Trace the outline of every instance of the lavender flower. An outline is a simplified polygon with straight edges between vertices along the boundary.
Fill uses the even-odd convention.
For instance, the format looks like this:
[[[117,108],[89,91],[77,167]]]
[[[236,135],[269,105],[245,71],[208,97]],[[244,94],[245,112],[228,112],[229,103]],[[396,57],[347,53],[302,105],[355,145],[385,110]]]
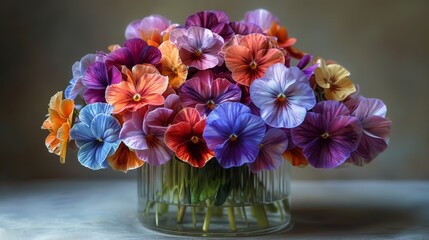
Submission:
[[[303,122],[308,110],[312,108],[315,105],[316,101],[313,91],[309,85],[307,78],[301,70],[295,67],[287,68],[282,64],[274,64],[268,68],[263,78],[257,79],[250,85],[250,98],[255,105],[260,108],[261,116],[268,125],[278,128],[292,128],[298,126]]]
[[[106,102],[105,95],[106,89],[109,85],[119,83],[122,81],[122,75],[118,69],[112,66],[108,67],[104,63],[100,62],[95,62],[89,66],[83,77],[83,84],[86,88],[84,95],[85,102],[88,104],[98,102]]]
[[[206,28],[219,35],[226,41],[227,41],[235,34],[229,25],[229,18],[224,12],[220,11],[202,11],[194,14],[188,17],[185,24],[186,28],[193,27],[199,27]]]

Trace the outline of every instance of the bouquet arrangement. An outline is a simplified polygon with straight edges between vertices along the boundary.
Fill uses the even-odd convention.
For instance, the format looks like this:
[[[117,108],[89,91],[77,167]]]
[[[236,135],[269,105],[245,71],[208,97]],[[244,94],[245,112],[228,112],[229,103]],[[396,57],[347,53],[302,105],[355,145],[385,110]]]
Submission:
[[[60,162],[65,163],[68,142],[73,141],[79,149],[77,157],[81,164],[93,170],[103,169],[109,166],[115,170],[122,171],[139,168],[144,164],[157,166],[172,162],[193,168],[208,176],[216,169],[245,168],[250,174],[277,168],[286,160],[294,166],[312,166],[318,168],[334,168],[346,164],[365,165],[387,148],[391,122],[386,117],[386,105],[380,100],[361,96],[358,86],[351,81],[349,71],[338,63],[320,58],[313,60],[312,56],[294,47],[296,39],[291,37],[275,16],[263,9],[246,12],[243,20],[234,22],[222,11],[202,11],[189,16],[183,25],[175,24],[160,15],[152,15],[130,23],[125,30],[126,41],[121,45],[108,46],[109,52],[98,52],[86,55],[72,66],[73,77],[65,91],[56,93],[49,102],[49,114],[42,127],[50,132],[45,142],[49,151],[60,156]],[[189,202],[216,202],[227,180],[217,181],[209,191],[190,187],[201,181],[199,177],[182,182],[185,190],[177,194],[190,195]]]

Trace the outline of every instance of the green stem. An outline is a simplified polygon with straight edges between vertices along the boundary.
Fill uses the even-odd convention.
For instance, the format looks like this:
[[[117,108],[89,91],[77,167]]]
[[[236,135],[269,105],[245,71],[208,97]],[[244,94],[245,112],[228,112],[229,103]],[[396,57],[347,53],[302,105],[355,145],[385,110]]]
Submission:
[[[203,227],[203,231],[206,232],[208,231],[209,227],[213,212],[213,208],[214,208],[212,204],[211,203],[210,199],[207,199],[206,201],[207,207],[206,214],[204,220]]]
[[[196,212],[196,208],[194,205],[191,210],[192,210],[192,214],[193,224],[194,230],[196,227],[196,220],[197,222],[196,216],[197,218]]]
[[[276,204],[277,208],[280,213],[281,222],[282,220],[283,222],[285,218],[284,214],[283,209],[279,201],[277,201]]]
[[[157,227],[158,225],[158,221],[159,217],[158,214],[159,216],[158,209],[158,203],[155,203],[155,221]]]
[[[263,205],[257,204],[259,205],[253,205],[251,208],[252,213],[253,217],[257,220],[258,226],[262,228],[266,228],[270,225],[269,224],[265,209]]]
[[[186,209],[186,206],[178,206],[179,210],[178,208],[177,219],[177,223],[180,224],[182,223]]]
[[[227,209],[228,210],[228,214],[229,218],[230,227],[232,231],[236,231],[237,229],[236,221],[235,219],[234,206],[233,208],[232,206]]]
[[[246,210],[244,206],[242,206],[242,212],[244,217],[245,223],[246,221],[247,226],[249,226],[249,224],[247,216]]]

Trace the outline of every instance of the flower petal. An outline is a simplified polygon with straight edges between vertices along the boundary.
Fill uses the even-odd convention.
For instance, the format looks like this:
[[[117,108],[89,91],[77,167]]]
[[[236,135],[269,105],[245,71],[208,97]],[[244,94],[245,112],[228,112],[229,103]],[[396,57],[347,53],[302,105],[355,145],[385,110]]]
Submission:
[[[113,110],[113,106],[110,105],[105,103],[93,103],[95,104],[90,104],[81,109],[79,116],[80,121],[84,123],[88,126],[90,126],[92,121],[95,116],[102,113],[107,115],[111,114]]]
[[[147,142],[146,139],[146,135],[143,131],[142,126],[136,126],[133,121],[126,121],[123,126],[119,136],[125,145],[132,149],[137,150],[143,150],[148,148]]]
[[[83,122],[79,122],[79,123],[74,124],[71,130],[70,131],[70,137],[73,141],[74,139],[76,144],[80,149],[84,144],[94,141],[96,139],[92,133],[90,127],[84,123]]]

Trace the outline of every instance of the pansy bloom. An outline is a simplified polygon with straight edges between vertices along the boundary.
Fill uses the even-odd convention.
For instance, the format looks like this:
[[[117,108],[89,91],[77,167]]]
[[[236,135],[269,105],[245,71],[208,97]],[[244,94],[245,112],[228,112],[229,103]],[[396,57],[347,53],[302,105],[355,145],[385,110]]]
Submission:
[[[116,49],[109,54],[106,59],[106,64],[109,66],[113,65],[120,69],[125,65],[129,70],[133,67],[138,64],[142,64],[146,63],[151,64],[155,66],[160,63],[161,57],[161,52],[155,47],[148,45],[146,41],[136,38],[127,40],[122,47]]]
[[[159,46],[159,50],[161,51],[162,56],[161,63],[162,67],[161,74],[169,78],[169,86],[174,89],[178,89],[181,84],[186,80],[188,74],[188,70],[186,65],[182,63],[182,61],[179,56],[179,51],[177,47],[170,42],[166,41]]]
[[[254,79],[261,78],[270,65],[278,63],[285,64],[285,59],[283,53],[278,49],[274,48],[268,38],[261,34],[249,34],[240,39],[237,45],[233,45],[226,49],[225,58],[225,62],[228,69],[232,72],[232,76],[235,81],[246,86],[250,86]]]
[[[69,85],[64,92],[65,98],[66,98],[74,100],[78,95],[83,96],[84,90],[85,92],[85,87],[83,84],[82,79],[84,74],[86,70],[90,65],[96,61],[96,55],[94,54],[88,54],[83,57],[82,57],[80,61],[74,63],[72,67],[73,78],[70,80],[70,84]]]
[[[112,84],[116,84],[122,82],[122,77],[121,73],[117,68],[113,66],[107,67],[105,63],[99,62],[95,62],[89,66],[85,73],[83,77],[83,83],[86,89],[84,92],[84,99],[87,104],[98,102],[106,102],[105,95],[107,87]]]
[[[162,16],[158,15],[151,15],[140,20],[136,20],[132,22],[128,25],[126,29],[125,34],[126,39],[139,38],[143,39],[143,40],[147,41],[148,45],[151,46],[158,47],[163,41],[163,37],[164,31],[168,29],[172,22]]]
[[[144,161],[143,161],[137,157],[136,153],[128,147],[122,142],[121,142],[118,148],[115,153],[111,156],[107,158],[108,163],[112,169],[116,170],[117,171],[121,171],[126,173],[128,170],[132,170],[141,167],[144,163]]]
[[[363,134],[357,150],[352,155],[349,161],[357,165],[361,166],[368,163],[387,148],[388,138],[391,128],[391,121],[385,118],[386,116],[387,109],[384,103],[380,99],[366,98],[360,99],[360,102],[356,109],[352,112],[352,116],[356,117],[361,121],[363,128]]]
[[[351,74],[345,68],[338,64],[327,64],[322,58],[317,61],[319,65],[314,72],[315,76],[315,80],[318,86],[322,88],[324,92],[324,97],[329,100],[334,100],[341,101],[345,99],[349,95],[356,91],[356,89],[353,83],[348,76]]]
[[[286,133],[280,129],[270,128],[266,133],[262,139],[261,143],[259,145],[259,153],[254,162],[247,164],[250,170],[255,173],[259,172],[263,170],[271,170],[276,168],[282,163],[283,159],[282,155],[287,148],[288,144],[288,139]]]
[[[241,98],[241,91],[239,87],[226,79],[222,78],[218,78],[214,80],[208,75],[205,76],[197,77],[188,80],[183,84],[179,90],[180,101],[184,107],[193,107],[197,109],[202,116],[206,116],[218,105],[224,102],[239,102]]]
[[[124,143],[128,147],[134,150],[138,158],[150,164],[155,165],[161,165],[169,161],[173,157],[173,153],[165,144],[164,137],[166,129],[157,127],[152,127],[147,124],[145,120],[147,113],[147,106],[138,110],[132,114],[132,118],[125,122],[120,133],[120,138]]]
[[[350,116],[350,112],[344,104],[333,100],[328,100],[316,104],[312,112],[307,113],[304,122],[297,127],[291,130],[292,140],[297,146],[303,148],[303,153],[305,157],[311,165],[317,168],[334,168],[339,166],[350,157],[351,153],[355,151],[359,145],[363,130],[360,122],[356,117]]]
[[[208,148],[213,151],[217,160],[223,168],[237,167],[247,163],[251,163],[254,162],[259,152],[259,146],[265,133],[266,127],[264,122],[261,117],[251,114],[251,110],[246,106],[240,103],[232,102],[227,102],[221,104],[210,113],[206,121],[206,127],[204,131],[203,136],[206,141]]]
[[[137,65],[132,68],[132,71],[124,67],[123,72],[126,76],[126,80],[119,83],[108,86],[106,90],[106,101],[115,107],[113,113],[117,114],[125,111],[129,111],[133,112],[147,105],[162,105],[164,102],[164,98],[162,95],[167,88],[168,84],[168,78],[161,75],[152,65]]]
[[[223,58],[219,53],[224,43],[224,41],[222,37],[206,28],[196,27],[191,27],[188,29],[177,29],[173,30],[170,36],[170,41],[176,45],[179,49],[179,54],[181,59],[184,64],[188,66],[197,68],[199,70],[203,70],[215,67],[223,64]]]
[[[213,156],[213,152],[208,149],[206,142],[202,135],[206,124],[206,120],[201,118],[197,110],[193,108],[185,108],[178,113],[173,121],[173,124],[169,127],[165,133],[165,142],[170,149],[175,152],[177,157],[183,161],[188,163],[192,166],[202,168]]]
[[[105,168],[108,166],[107,157],[112,156],[115,152],[120,144],[119,135],[121,128],[119,121],[111,115],[113,107],[105,103],[94,103],[88,105],[81,109],[79,116],[80,122],[75,124],[70,131],[70,136],[79,148],[78,159],[81,164],[93,170]]]
[[[48,118],[44,122],[41,129],[46,129],[50,132],[45,141],[45,144],[49,151],[50,152],[60,156],[60,162],[63,163],[65,162],[67,148],[67,144],[69,141],[69,132],[73,122],[74,105],[74,101],[70,99],[62,99],[63,95],[62,91],[57,93],[51,97],[48,110]]]
[[[274,64],[268,68],[263,78],[257,79],[250,85],[250,96],[252,101],[260,110],[261,116],[268,125],[278,128],[291,128],[296,127],[303,122],[308,110],[310,110],[316,103],[315,96],[310,86],[306,77],[302,71],[296,67],[287,68],[282,64]]]
[[[188,17],[185,23],[185,27],[199,27],[206,28],[219,35],[225,40],[223,41],[227,41],[235,34],[229,24],[229,18],[224,12],[220,11],[202,11],[194,14]]]

